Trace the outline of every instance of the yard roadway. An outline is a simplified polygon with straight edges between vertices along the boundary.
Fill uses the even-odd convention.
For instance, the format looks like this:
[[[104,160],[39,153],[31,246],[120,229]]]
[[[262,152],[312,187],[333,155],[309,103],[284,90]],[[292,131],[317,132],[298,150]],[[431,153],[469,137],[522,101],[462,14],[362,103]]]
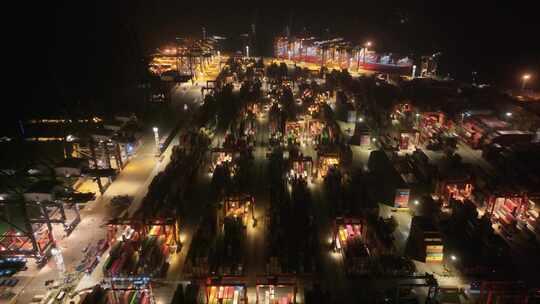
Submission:
[[[414,263],[416,267],[416,273],[419,275],[426,273],[433,274],[437,280],[439,285],[445,287],[458,287],[464,289],[468,287],[470,283],[456,271],[448,271],[449,268],[443,264],[430,264],[414,260]],[[393,216],[398,225],[394,235],[395,240],[394,245],[396,246],[397,252],[403,255],[405,254],[405,248],[409,235],[412,218],[410,210],[393,212],[390,206],[383,204],[379,204],[380,209],[379,214],[381,217],[386,218]],[[423,299],[427,296],[427,290],[424,288],[415,288],[415,292]]]
[[[266,229],[266,214],[270,206],[269,199],[267,176],[266,170],[268,163],[266,157],[266,146],[262,144],[268,141],[269,128],[267,117],[259,118],[256,125],[256,146],[253,152],[254,156],[253,171],[253,195],[255,199],[254,214],[257,223],[254,227],[252,220],[248,226],[247,233],[246,272],[248,288],[248,299],[256,299],[256,278],[266,273],[265,237]]]
[[[58,244],[62,252],[67,272],[74,272],[83,255],[81,251],[89,244],[95,244],[97,241],[106,237],[106,227],[103,225],[108,218],[112,211],[110,200],[116,195],[129,195],[134,196],[134,203],[140,201],[145,192],[141,190],[153,177],[158,171],[154,169],[160,164],[155,156],[155,150],[153,136],[150,134],[144,137],[142,146],[135,157],[131,160],[125,168],[118,176],[105,193],[94,201],[87,204],[85,208],[81,211],[81,222],[69,237],[59,240]],[[52,259],[46,266],[39,270],[32,266],[21,275],[33,278],[27,281],[23,291],[18,295],[18,303],[30,303],[33,296],[47,293],[47,287],[43,284],[47,280],[57,279],[59,276],[55,263]]]
[[[158,172],[164,169],[170,160],[171,148],[178,143],[176,138],[164,153],[162,158],[156,158],[155,153],[155,146],[152,132],[150,128],[147,135],[143,137],[142,144],[136,155],[127,165],[103,195],[98,197],[95,201],[89,202],[81,212],[81,222],[69,237],[57,241],[62,252],[67,272],[73,272],[83,257],[82,251],[86,246],[106,237],[106,228],[103,224],[110,216],[112,212],[110,201],[113,196],[126,194],[135,197],[129,212],[133,213],[140,204],[147,191],[147,187]],[[41,269],[37,269],[33,263],[29,263],[29,269],[17,275],[21,282],[14,292],[18,294],[16,303],[30,303],[33,296],[47,293],[47,288],[43,283],[48,280],[57,279],[59,275],[54,261],[51,259],[48,264]],[[200,86],[184,85],[173,94],[173,100],[170,106],[172,111],[178,111],[177,119],[190,114],[192,109],[196,108],[196,102],[200,95]],[[88,287],[102,279],[101,267],[96,267],[94,273],[80,281],[82,287]],[[164,136],[170,131],[165,127],[161,132]],[[188,112],[183,109],[184,103],[189,105]],[[107,258],[107,253],[103,256],[102,261]]]

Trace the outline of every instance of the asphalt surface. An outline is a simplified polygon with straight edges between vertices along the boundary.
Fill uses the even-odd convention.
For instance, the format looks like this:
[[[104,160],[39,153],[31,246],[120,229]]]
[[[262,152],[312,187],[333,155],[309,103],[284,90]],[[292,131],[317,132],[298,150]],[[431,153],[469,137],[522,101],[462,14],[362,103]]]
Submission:
[[[129,195],[133,197],[133,201],[128,212],[133,213],[140,204],[146,194],[148,187],[154,176],[165,168],[169,161],[172,147],[179,143],[176,137],[161,158],[155,157],[155,145],[152,131],[149,126],[148,133],[142,138],[142,143],[135,155],[108,188],[104,194],[97,197],[94,201],[87,203],[81,213],[81,222],[69,237],[57,241],[61,249],[67,273],[76,273],[75,268],[80,262],[84,255],[82,251],[88,245],[94,244],[106,237],[106,228],[103,224],[116,212],[112,207],[110,201],[115,195]],[[17,303],[30,303],[32,298],[37,295],[45,295],[49,289],[44,285],[45,281],[58,279],[60,276],[53,258],[43,268],[38,269],[30,259],[28,270],[18,273],[15,277],[21,279],[14,291],[17,295]],[[173,90],[171,105],[164,105],[177,113],[176,119],[184,119],[196,106],[201,97],[200,86],[184,85]],[[102,279],[101,263],[99,264],[91,275],[83,275],[78,287],[77,291],[94,285]],[[163,122],[159,132],[165,137],[175,122]],[[190,235],[190,225],[186,224],[185,231],[182,236],[189,242],[186,236]],[[95,187],[92,182],[86,182],[82,187],[86,189],[91,189]],[[106,260],[107,251],[101,259],[102,262]],[[188,104],[188,111],[184,110],[184,104]]]
[[[73,272],[83,255],[81,249],[106,237],[106,229],[103,225],[113,212],[110,201],[113,196],[127,194],[133,196],[134,200],[128,212],[133,213],[140,205],[154,176],[165,168],[169,161],[172,147],[178,143],[178,138],[174,139],[161,158],[156,158],[153,135],[150,127],[148,133],[144,136],[142,145],[137,153],[103,195],[88,204],[81,212],[82,221],[72,234],[59,242],[65,262],[67,272]],[[341,255],[330,250],[330,245],[332,232],[333,206],[324,196],[321,181],[316,181],[308,186],[311,192],[321,252],[312,253],[319,257],[320,267],[320,274],[313,278],[302,278],[297,281],[299,286],[298,302],[303,303],[303,288],[318,282],[332,294],[333,299],[342,302],[349,303],[353,300],[352,295],[366,295],[368,286],[375,286],[380,283],[374,281],[369,284],[346,277],[343,261]],[[266,146],[268,139],[268,117],[264,116],[257,120],[256,146],[253,152],[254,159],[253,168],[255,207],[254,214],[257,226],[250,219],[247,227],[245,276],[248,287],[248,297],[252,303],[255,298],[255,283],[258,276],[262,276],[266,274],[265,240],[266,214],[269,207],[269,195],[266,171],[267,167]],[[211,182],[206,168],[202,168],[196,178],[193,193],[189,198],[192,207],[182,223],[180,236],[183,246],[179,253],[171,255],[169,271],[166,278],[160,281],[153,290],[156,303],[169,303],[177,284],[188,279],[183,274],[183,265],[193,236],[199,223],[204,204],[209,199],[205,191]],[[34,266],[16,276],[22,280],[15,292],[21,291],[18,298],[18,303],[30,303],[33,296],[48,292],[43,282],[60,277],[52,259],[46,266],[38,270]],[[171,96],[172,102],[167,106],[176,119],[187,119],[199,105],[202,98],[200,89],[199,85],[185,84],[173,88]],[[409,213],[401,212],[391,212],[390,208],[382,206],[380,215],[384,217],[394,216],[399,224],[394,234],[396,246],[399,252],[403,253],[409,232],[411,217]],[[419,273],[427,272],[434,273],[442,286],[464,286],[465,282],[457,275],[447,276],[442,265],[437,266],[415,263]],[[482,158],[478,151],[459,143],[458,151],[465,161],[477,164],[489,171],[490,167]],[[352,146],[353,158],[352,169],[364,168],[371,150]],[[91,275],[85,275],[79,283],[77,290],[91,287],[103,279],[101,263]],[[302,152],[316,160],[316,152],[313,146],[302,147]],[[175,121],[168,121],[159,126],[165,136],[172,127]],[[212,144],[216,146],[223,142],[223,135],[216,135]],[[429,151],[428,156],[436,162],[443,156]],[[108,253],[104,254],[101,262],[105,261]],[[382,282],[379,287],[386,286],[387,282]],[[418,289],[418,295],[422,295],[423,291]],[[187,103],[188,109],[183,108]]]

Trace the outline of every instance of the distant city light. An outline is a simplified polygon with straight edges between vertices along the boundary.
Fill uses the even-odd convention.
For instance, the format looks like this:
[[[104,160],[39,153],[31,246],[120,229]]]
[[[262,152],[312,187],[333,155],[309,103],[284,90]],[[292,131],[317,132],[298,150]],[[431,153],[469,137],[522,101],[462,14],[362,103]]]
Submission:
[[[154,137],[156,152],[156,156],[159,156],[161,152],[160,149],[159,135],[158,131],[158,127],[153,127]]]
[[[359,119],[358,117],[358,122],[363,122],[364,120],[361,116]]]
[[[512,115],[512,113],[510,112],[506,112],[506,116],[509,117],[513,116]]]
[[[529,74],[524,74],[522,77],[522,90],[525,90],[526,86],[526,85],[528,81],[531,77],[531,75]]]

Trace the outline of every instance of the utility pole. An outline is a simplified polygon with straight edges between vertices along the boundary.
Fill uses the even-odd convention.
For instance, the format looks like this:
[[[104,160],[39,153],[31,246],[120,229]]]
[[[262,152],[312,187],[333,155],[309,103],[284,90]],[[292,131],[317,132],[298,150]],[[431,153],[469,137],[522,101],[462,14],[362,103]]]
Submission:
[[[108,147],[108,141],[104,141],[102,142],[101,143],[103,148],[105,159],[106,164],[108,169],[112,169],[111,158]]]
[[[181,58],[179,52],[180,47],[179,46],[179,39],[177,36],[176,41],[176,57],[177,71],[180,75],[180,68]]]
[[[158,131],[159,131],[157,127],[153,127],[154,137],[156,149],[156,156],[159,156],[161,151],[160,152],[159,141],[159,135]]]
[[[255,50],[256,40],[256,27],[255,23],[252,23],[251,26],[251,35],[250,44],[252,45],[252,49]]]
[[[257,41],[257,37],[256,26],[258,18],[258,9],[255,9],[252,20],[251,27],[251,37],[250,41],[252,48],[252,55],[257,55],[258,51],[259,51]]]
[[[90,135],[89,141],[90,153],[91,151],[91,156],[94,162],[94,169],[97,171],[99,169],[97,160],[95,148],[95,144],[94,140]],[[104,190],[101,180],[101,178],[98,173],[98,175],[96,178],[96,182],[97,182],[100,193],[102,194],[105,192],[105,188]]]
[[[360,48],[358,48],[357,53],[357,71],[361,70],[360,69]]]
[[[293,15],[293,11],[291,10],[289,14],[289,21],[287,26],[286,27],[286,32],[287,40],[290,41],[291,32],[292,24]]]
[[[120,170],[123,169],[123,164],[121,156],[121,152],[119,143],[116,142],[115,145],[115,158],[117,165],[117,166]]]

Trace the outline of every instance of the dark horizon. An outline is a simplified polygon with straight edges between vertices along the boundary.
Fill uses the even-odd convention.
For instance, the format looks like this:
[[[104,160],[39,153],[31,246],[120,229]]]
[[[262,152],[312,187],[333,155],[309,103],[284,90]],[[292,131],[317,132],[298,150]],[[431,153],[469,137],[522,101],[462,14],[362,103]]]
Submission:
[[[39,71],[37,81],[30,90],[30,103],[54,111],[54,105],[82,100],[98,100],[108,102],[123,98],[120,88],[131,85],[137,81],[136,67],[142,56],[178,36],[201,37],[203,25],[208,35],[221,35],[231,38],[233,47],[240,48],[234,40],[250,30],[251,22],[256,24],[258,46],[257,55],[272,56],[272,40],[283,33],[286,25],[291,22],[291,35],[307,33],[322,37],[327,33],[360,43],[368,39],[374,42],[375,49],[408,54],[428,54],[441,51],[440,74],[470,83],[472,71],[476,71],[479,82],[491,83],[507,88],[518,88],[521,74],[529,71],[536,80],[540,67],[538,39],[534,40],[534,30],[538,28],[533,11],[515,3],[504,6],[471,4],[462,6],[436,3],[402,3],[398,5],[388,2],[368,3],[361,7],[322,8],[315,5],[303,8],[187,8],[177,1],[159,1],[150,3],[135,1],[114,4],[95,3],[89,4],[67,3],[55,6],[34,6],[25,17],[28,32],[21,35],[19,44],[25,56],[32,56],[36,45],[40,46],[43,56],[41,61],[25,63],[23,74],[29,71]],[[26,114],[24,109],[14,109],[18,116]],[[531,81],[530,86],[538,88],[539,81]]]

